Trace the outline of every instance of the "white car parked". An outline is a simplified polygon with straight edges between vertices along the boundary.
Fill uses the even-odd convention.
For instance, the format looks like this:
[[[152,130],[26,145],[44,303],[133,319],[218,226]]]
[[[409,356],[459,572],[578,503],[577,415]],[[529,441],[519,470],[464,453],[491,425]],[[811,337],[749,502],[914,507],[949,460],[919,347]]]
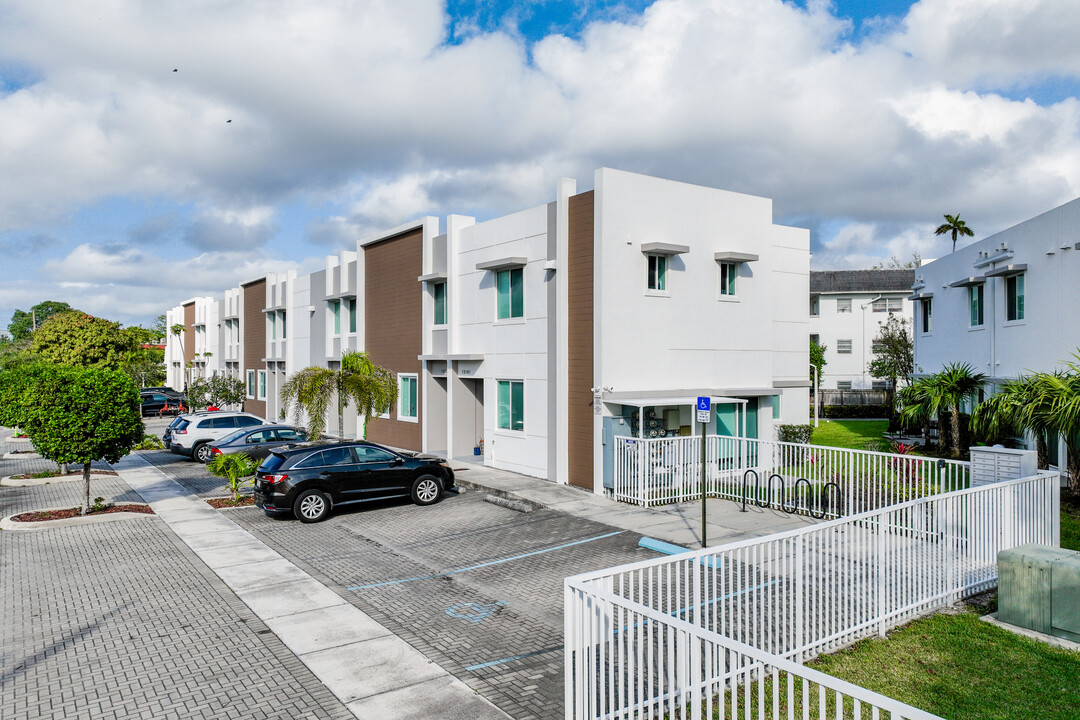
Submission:
[[[240,412],[212,412],[183,416],[183,420],[172,429],[170,451],[187,456],[205,464],[211,459],[211,444],[242,428],[273,423],[252,414]]]

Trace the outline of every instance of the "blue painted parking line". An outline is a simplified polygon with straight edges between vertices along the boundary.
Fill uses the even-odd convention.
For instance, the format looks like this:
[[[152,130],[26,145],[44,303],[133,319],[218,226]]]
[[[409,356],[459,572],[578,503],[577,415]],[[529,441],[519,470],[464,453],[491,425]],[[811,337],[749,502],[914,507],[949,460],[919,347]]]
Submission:
[[[563,649],[564,645],[559,645],[528,653],[513,656],[484,663],[468,666],[464,669],[468,671],[473,671],[531,657],[556,651]]]
[[[500,564],[535,556],[579,545],[611,537],[620,534],[625,531],[617,531],[576,541],[515,556],[491,561],[463,568],[435,574],[357,586],[346,588],[350,590],[360,590],[441,577],[452,575]]]

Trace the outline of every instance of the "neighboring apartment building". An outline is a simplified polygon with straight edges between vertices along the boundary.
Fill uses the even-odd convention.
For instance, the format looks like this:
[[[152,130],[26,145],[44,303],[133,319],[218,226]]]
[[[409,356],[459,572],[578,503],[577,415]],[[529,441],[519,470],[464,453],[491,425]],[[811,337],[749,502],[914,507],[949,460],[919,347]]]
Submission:
[[[252,396],[246,408],[273,417],[280,411],[276,394],[286,376],[310,364],[335,366],[343,348],[359,349],[398,376],[399,402],[367,425],[367,438],[397,447],[481,460],[486,464],[601,492],[611,435],[625,434],[651,415],[664,432],[685,434],[692,425],[693,398],[706,393],[718,399],[714,432],[772,438],[775,422],[802,423],[808,421],[808,352],[809,232],[773,224],[771,200],[602,168],[595,173],[593,190],[577,193],[575,181],[562,179],[552,202],[480,223],[469,217],[422,218],[361,241],[356,249],[328,259],[326,269],[305,277],[270,277],[243,284],[240,308],[219,308],[219,318],[241,325],[223,330],[224,337],[240,337],[236,366],[244,369]],[[345,433],[352,437],[363,433],[362,418],[347,412]]]
[[[852,390],[887,389],[887,382],[871,377],[868,368],[874,357],[873,348],[880,326],[893,313],[912,322],[913,305],[909,297],[916,270],[902,269],[884,270],[843,270],[811,271],[810,276],[810,338],[826,348],[826,365],[822,373],[821,389]]]
[[[911,298],[915,303],[915,376],[925,376],[939,371],[948,363],[965,362],[988,377],[986,393],[993,393],[1000,382],[1034,371],[1046,372],[1063,369],[1063,361],[1072,360],[1080,347],[1080,200],[1079,198],[922,266],[917,272]],[[1051,447],[1052,459],[1064,458],[1064,447]]]

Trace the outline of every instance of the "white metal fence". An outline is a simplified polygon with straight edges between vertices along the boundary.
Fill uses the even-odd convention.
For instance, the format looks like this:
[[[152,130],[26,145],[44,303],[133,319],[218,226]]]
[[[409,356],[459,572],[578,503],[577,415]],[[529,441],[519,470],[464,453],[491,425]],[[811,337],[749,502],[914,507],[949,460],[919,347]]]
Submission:
[[[706,495],[740,501],[746,495],[748,501],[803,513],[815,512],[830,517],[855,514],[917,498],[967,488],[969,481],[969,463],[898,454],[712,435],[706,437]],[[617,437],[613,448],[614,460],[613,496],[615,500],[646,506],[693,500],[701,496],[701,437],[686,437],[645,439]],[[744,490],[745,471],[752,470],[748,487]]]
[[[830,717],[874,717],[887,710],[893,718],[927,718],[927,714],[804,668],[797,663],[889,628],[996,584],[997,551],[1029,542],[1057,545],[1059,538],[1058,474],[1046,474],[923,498],[794,531],[567,578],[565,587],[566,717],[572,719],[659,717],[708,717],[771,718],[792,717],[793,708],[828,710]]]

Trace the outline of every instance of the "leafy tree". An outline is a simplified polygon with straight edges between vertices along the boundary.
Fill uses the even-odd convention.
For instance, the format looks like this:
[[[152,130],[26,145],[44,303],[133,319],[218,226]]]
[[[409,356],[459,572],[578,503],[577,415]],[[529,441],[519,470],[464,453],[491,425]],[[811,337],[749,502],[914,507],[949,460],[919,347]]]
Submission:
[[[922,257],[918,252],[914,252],[910,261],[902,261],[894,255],[887,261],[883,261],[876,264],[871,267],[872,270],[885,270],[916,269],[922,266]]]
[[[825,354],[828,346],[818,344],[811,338],[810,345],[810,362],[814,367],[816,372],[818,387],[820,386],[823,369],[827,364],[827,360]],[[811,382],[813,382],[815,373],[813,370],[809,375]]]
[[[18,342],[29,340],[36,328],[40,327],[52,316],[63,312],[76,311],[65,302],[51,301],[44,301],[34,306],[27,312],[16,310],[8,327],[9,332],[13,341]]]
[[[217,407],[242,404],[245,395],[244,383],[237,378],[224,375],[217,375],[206,378],[196,378],[188,385],[187,394],[190,407],[195,408]]]
[[[955,215],[944,214],[946,222],[935,228],[934,235],[939,236],[951,233],[952,245],[952,251],[955,252],[958,235],[970,237],[974,235],[973,231],[966,226],[966,222],[960,219],[959,212]]]
[[[1065,363],[1066,371],[1050,373],[1035,373],[1032,377],[1036,401],[1025,410],[1025,421],[1043,425],[1055,436],[1064,438],[1067,448],[1066,464],[1070,477],[1070,489],[1075,493],[1080,493],[1080,353],[1074,355],[1075,360]]]
[[[159,343],[163,343],[167,335],[166,318],[166,314],[161,314],[156,317],[154,323],[149,330],[153,337],[155,342]]]
[[[372,416],[397,402],[397,382],[392,372],[373,363],[365,353],[346,350],[342,356],[339,370],[322,367],[309,367],[296,373],[288,379],[281,389],[281,401],[287,413],[292,408],[294,424],[301,425],[303,415],[307,416],[307,430],[312,438],[318,437],[325,428],[325,416],[333,401],[336,405],[338,424],[338,437],[344,437],[343,425],[344,409],[351,402],[365,418],[365,426]]]
[[[233,502],[238,501],[241,488],[249,483],[259,465],[245,453],[235,453],[233,454],[216,454],[207,465],[207,469],[212,475],[225,479],[227,486],[232,494]]]
[[[45,362],[88,368],[97,368],[118,370],[123,367],[126,356],[133,348],[132,339],[120,329],[119,324],[78,312],[65,312],[53,316],[34,333],[33,349]]]
[[[84,495],[82,514],[86,514],[90,505],[90,468],[92,462],[102,459],[114,463],[144,439],[138,391],[129,378],[122,373],[108,370],[39,364],[15,371],[5,372],[0,380],[0,423],[16,424],[27,433],[38,452],[60,464],[78,463],[83,465]]]
[[[888,382],[888,403],[890,408],[895,407],[895,394],[900,380],[906,380],[911,374],[914,368],[913,357],[913,342],[910,330],[910,322],[905,318],[890,314],[887,320],[879,325],[879,331],[871,346],[874,357],[869,364],[868,368],[872,377]]]

